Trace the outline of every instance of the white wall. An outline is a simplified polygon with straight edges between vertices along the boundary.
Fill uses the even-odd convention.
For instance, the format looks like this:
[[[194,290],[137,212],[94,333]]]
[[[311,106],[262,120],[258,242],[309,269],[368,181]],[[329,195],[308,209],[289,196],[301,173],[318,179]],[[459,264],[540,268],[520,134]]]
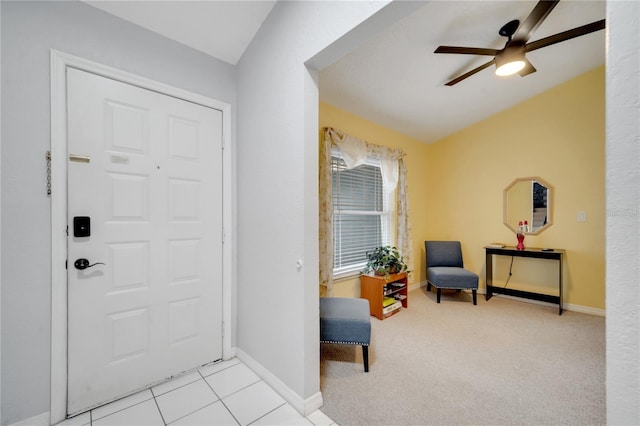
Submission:
[[[608,45],[606,71],[606,235],[606,363],[607,425],[640,425],[640,317],[639,313],[640,299],[640,61],[640,3],[633,1],[608,1],[607,8]]]
[[[45,152],[50,148],[50,111],[49,62],[50,48],[82,57],[228,103],[235,107],[236,85],[234,67],[100,11],[82,2],[2,2],[1,28],[2,128],[1,186],[2,224],[1,307],[2,345],[1,362],[1,424],[5,425],[49,411],[51,288],[51,250],[50,201],[45,192]]]

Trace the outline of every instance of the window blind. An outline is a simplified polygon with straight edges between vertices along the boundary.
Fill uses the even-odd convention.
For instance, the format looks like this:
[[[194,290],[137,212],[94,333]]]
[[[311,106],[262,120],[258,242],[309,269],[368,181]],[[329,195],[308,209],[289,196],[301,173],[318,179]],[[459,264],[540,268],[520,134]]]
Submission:
[[[379,246],[386,244],[387,236],[387,216],[385,195],[380,168],[374,164],[365,164],[348,170],[341,158],[334,156],[332,160],[333,208],[334,256],[334,274],[363,268],[367,260],[366,253]]]

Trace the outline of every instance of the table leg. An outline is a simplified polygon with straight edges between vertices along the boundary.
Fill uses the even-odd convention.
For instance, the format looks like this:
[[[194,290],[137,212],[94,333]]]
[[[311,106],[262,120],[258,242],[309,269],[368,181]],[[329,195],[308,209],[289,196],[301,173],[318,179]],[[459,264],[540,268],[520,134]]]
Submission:
[[[485,262],[486,264],[485,283],[486,289],[485,296],[485,300],[489,300],[492,296],[492,261],[493,257],[490,253],[486,253],[486,258]]]
[[[562,315],[563,307],[563,273],[562,256],[560,256],[559,260],[558,258],[559,264],[559,315]]]

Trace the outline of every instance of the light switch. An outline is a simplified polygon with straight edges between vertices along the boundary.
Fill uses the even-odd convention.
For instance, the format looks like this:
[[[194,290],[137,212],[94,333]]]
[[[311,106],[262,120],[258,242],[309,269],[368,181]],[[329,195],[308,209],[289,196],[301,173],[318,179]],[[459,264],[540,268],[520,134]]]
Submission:
[[[587,215],[585,211],[578,211],[577,216],[577,221],[580,222],[586,222],[587,220]]]

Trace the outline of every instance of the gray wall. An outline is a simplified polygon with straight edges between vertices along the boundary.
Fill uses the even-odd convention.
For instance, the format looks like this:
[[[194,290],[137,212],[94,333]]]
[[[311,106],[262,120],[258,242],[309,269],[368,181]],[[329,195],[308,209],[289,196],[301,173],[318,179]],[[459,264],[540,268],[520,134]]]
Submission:
[[[49,411],[50,376],[51,254],[50,201],[45,192],[45,152],[50,146],[50,88],[49,61],[51,48],[124,70],[231,104],[234,111],[236,100],[235,67],[126,22],[80,2],[3,2],[1,18],[2,149],[1,158],[2,253],[1,276],[2,351],[1,355],[2,425],[8,424]]]

